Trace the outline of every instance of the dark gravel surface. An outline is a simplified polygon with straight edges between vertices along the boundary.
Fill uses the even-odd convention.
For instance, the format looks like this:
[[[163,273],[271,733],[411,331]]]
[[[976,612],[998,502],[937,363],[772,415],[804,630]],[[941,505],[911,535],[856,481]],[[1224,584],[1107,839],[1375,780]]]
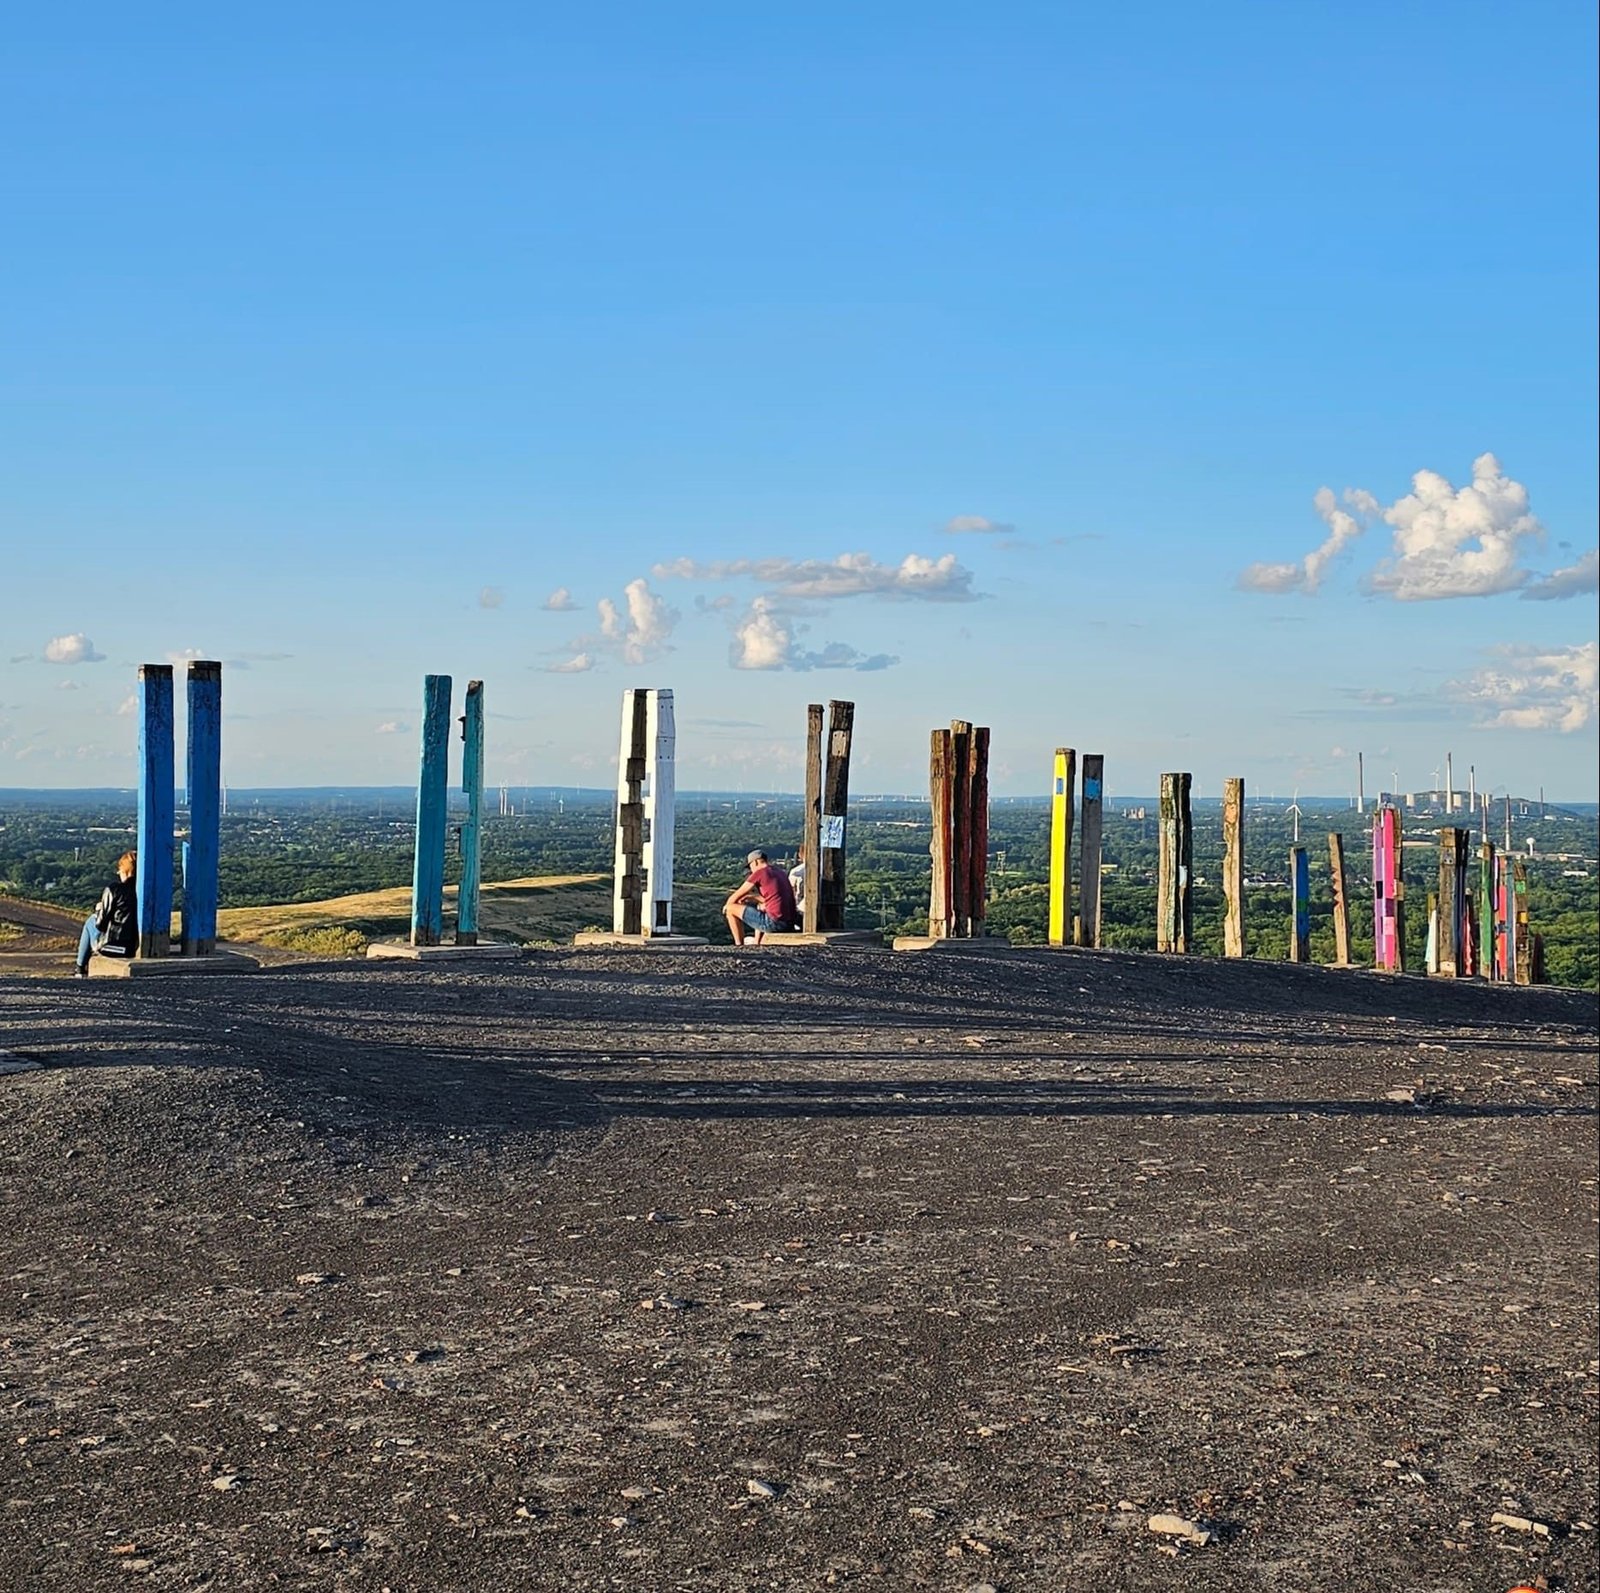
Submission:
[[[45,1065],[0,1077],[0,1587],[22,1589],[522,1589],[1476,1590],[1597,1588],[1596,1015],[1593,997],[1267,965],[1090,953],[541,953],[509,967],[310,964],[235,978],[90,982],[0,979],[0,1048]],[[1194,1520],[1204,1545],[1150,1531],[1159,1511]]]

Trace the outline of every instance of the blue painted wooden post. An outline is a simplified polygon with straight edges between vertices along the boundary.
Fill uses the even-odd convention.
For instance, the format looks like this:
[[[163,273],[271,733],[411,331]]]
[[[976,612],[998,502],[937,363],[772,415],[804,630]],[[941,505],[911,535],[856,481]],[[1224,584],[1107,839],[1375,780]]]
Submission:
[[[413,946],[438,946],[441,940],[447,805],[446,793],[452,681],[449,675],[427,675],[424,682],[424,701],[421,734],[421,762],[416,813],[411,942]]]
[[[136,877],[141,958],[169,956],[173,889],[173,857],[175,813],[173,671],[171,665],[143,665],[138,672],[139,762]]]
[[[1309,872],[1307,848],[1295,845],[1290,852],[1292,918],[1289,960],[1293,962],[1307,962],[1310,957],[1309,941],[1310,937]]]
[[[184,849],[182,936],[184,955],[209,955],[214,952],[219,889],[220,774],[221,742],[221,663],[214,661],[196,661],[189,663],[187,683],[188,728],[186,777],[191,835]]]
[[[461,877],[458,893],[456,943],[461,945],[477,944],[478,916],[481,872],[481,839],[484,745],[484,702],[482,681],[474,680],[467,683],[463,721],[463,785],[468,811],[461,830]]]

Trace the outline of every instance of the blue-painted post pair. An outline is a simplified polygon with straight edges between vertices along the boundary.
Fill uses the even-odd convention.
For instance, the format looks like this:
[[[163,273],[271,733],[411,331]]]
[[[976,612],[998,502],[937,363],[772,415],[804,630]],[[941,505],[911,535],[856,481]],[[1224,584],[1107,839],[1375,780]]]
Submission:
[[[173,890],[173,849],[175,822],[173,669],[171,665],[144,665],[139,667],[137,701],[139,721],[138,748],[139,779],[136,836],[137,864],[136,883],[140,958],[153,958],[169,956]]]
[[[184,955],[211,955],[215,950],[219,888],[221,753],[221,663],[212,661],[194,661],[189,665],[187,688],[188,725],[186,783],[189,807],[190,837],[183,850],[183,891],[182,936]]]

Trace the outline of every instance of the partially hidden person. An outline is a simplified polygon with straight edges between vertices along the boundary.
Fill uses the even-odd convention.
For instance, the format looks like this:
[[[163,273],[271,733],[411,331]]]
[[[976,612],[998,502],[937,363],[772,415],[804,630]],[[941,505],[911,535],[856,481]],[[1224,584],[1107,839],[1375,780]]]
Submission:
[[[724,914],[735,946],[745,946],[747,932],[754,932],[755,944],[761,944],[767,932],[793,930],[797,919],[795,898],[786,872],[770,863],[764,851],[752,850],[747,857],[749,873],[745,880],[731,892],[724,905]]]
[[[80,937],[75,974],[79,978],[87,978],[90,956],[97,954],[131,959],[137,952],[139,943],[136,877],[137,853],[128,850],[117,861],[117,880],[106,888],[95,910],[85,922]]]

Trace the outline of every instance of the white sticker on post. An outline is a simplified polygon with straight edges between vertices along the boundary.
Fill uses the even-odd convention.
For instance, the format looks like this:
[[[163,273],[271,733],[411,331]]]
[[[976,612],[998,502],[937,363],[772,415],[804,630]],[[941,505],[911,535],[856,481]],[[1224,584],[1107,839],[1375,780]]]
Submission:
[[[824,814],[820,820],[820,846],[826,849],[843,849],[845,842],[845,816]]]

